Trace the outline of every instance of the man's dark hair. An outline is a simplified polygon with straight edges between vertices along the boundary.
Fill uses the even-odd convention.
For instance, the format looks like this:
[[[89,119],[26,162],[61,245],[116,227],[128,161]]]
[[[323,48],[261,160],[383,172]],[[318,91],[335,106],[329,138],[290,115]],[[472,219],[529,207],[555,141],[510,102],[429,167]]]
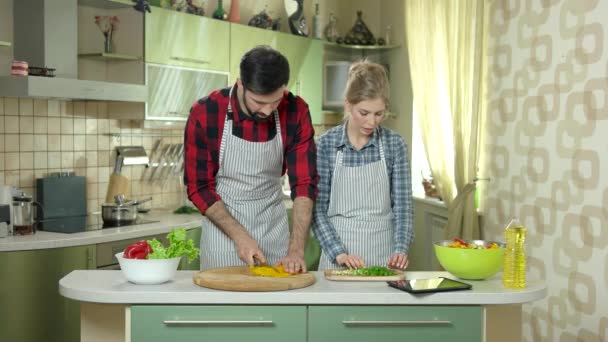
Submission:
[[[289,73],[290,73],[288,60],[282,54],[268,46],[261,45],[249,50],[242,58],[240,64],[240,78],[245,88],[254,93],[264,95],[274,92],[281,87],[288,84],[289,80]]]

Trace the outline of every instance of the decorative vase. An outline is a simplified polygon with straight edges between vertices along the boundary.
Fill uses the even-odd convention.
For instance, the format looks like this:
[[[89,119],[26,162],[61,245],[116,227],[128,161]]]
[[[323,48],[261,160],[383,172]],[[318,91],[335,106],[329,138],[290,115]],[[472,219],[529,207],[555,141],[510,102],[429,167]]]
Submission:
[[[213,18],[221,20],[225,20],[225,13],[223,9],[223,2],[222,0],[218,0],[218,4],[216,9],[215,10],[212,15]]]
[[[292,33],[297,35],[304,36],[308,36],[308,27],[306,23],[306,20],[304,16],[303,5],[303,0],[293,0],[297,2],[298,6],[297,10],[289,18],[289,25]]]
[[[104,53],[113,53],[114,51],[113,47],[112,34],[110,31],[109,33],[105,35],[104,46]]]
[[[228,17],[228,21],[235,23],[240,23],[240,16],[239,1],[237,0],[231,0],[231,3]]]

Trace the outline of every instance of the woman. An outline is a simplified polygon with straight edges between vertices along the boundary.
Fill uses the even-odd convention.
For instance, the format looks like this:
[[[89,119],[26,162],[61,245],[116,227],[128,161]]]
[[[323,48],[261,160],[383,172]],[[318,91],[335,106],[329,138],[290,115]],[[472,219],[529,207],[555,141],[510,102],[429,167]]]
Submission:
[[[384,119],[388,102],[389,87],[387,75],[383,66],[369,61],[360,61],[351,65],[345,91],[345,123],[331,129],[321,136],[318,142],[317,166],[320,178],[318,199],[314,211],[314,223],[313,228],[322,248],[319,270],[330,268],[356,268],[379,265],[404,270],[408,264],[408,252],[413,239],[411,177],[406,144],[397,133],[380,125]]]

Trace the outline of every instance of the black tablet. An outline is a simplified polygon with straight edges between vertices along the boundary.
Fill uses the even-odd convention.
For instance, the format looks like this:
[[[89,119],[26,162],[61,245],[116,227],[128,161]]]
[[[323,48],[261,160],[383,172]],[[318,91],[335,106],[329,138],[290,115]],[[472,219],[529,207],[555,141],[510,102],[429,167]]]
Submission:
[[[387,282],[390,286],[407,292],[416,294],[421,293],[426,293],[450,291],[464,290],[468,290],[472,288],[472,285],[467,283],[443,277],[437,277],[439,278],[416,279],[393,281]]]

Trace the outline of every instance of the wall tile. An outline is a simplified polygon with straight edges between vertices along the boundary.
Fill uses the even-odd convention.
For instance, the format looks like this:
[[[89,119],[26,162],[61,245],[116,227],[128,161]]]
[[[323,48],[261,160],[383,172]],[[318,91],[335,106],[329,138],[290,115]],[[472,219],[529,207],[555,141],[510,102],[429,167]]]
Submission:
[[[38,151],[39,152],[48,150],[48,136],[46,135],[35,135],[34,138],[34,151]]]
[[[48,116],[48,110],[49,104],[48,106],[48,101],[43,99],[34,99],[34,106],[33,108],[34,112],[34,116],[44,117]]]
[[[19,144],[20,142],[19,150],[22,152],[30,152],[34,151],[34,135],[32,134],[20,134],[19,137]]]
[[[47,147],[48,151],[61,151],[61,136],[58,134],[49,134],[48,137],[48,143]]]
[[[98,101],[98,117],[101,118],[107,118],[108,116],[108,106],[107,102],[100,101],[99,103]]]
[[[88,151],[85,153],[86,157],[86,166],[89,167],[96,167],[98,164],[98,152],[96,151]]]
[[[48,153],[46,152],[34,152],[34,169],[38,170],[39,169],[46,169],[48,166]]]
[[[85,113],[88,118],[97,118],[98,112],[98,107],[97,102],[91,101],[87,101],[85,104]]]
[[[57,169],[61,168],[61,152],[48,152],[48,165],[49,169],[53,169],[53,168]]]
[[[10,115],[12,116],[4,116],[5,128],[6,133],[15,134],[19,132],[19,116],[14,116]]]
[[[74,152],[66,152],[62,151],[61,154],[61,167],[65,169],[70,169],[74,167]]]
[[[1,152],[0,153],[0,172],[3,172],[5,169],[5,153]],[[0,183],[0,184],[4,184],[2,183]]]
[[[34,131],[34,118],[32,117],[20,117],[19,124],[19,133],[33,133]]]
[[[5,144],[4,148],[5,152],[18,152],[19,150],[19,135],[17,134],[5,134],[4,136]]]
[[[110,148],[110,137],[105,135],[98,135],[98,150],[109,150]]]
[[[61,118],[61,134],[73,134],[74,132],[74,119],[72,118]]]
[[[86,134],[86,119],[82,118],[74,118],[74,133],[77,134]]]
[[[61,132],[61,119],[58,117],[49,117],[47,122],[47,126],[48,134],[60,134]]]
[[[86,149],[86,135],[74,135],[74,150],[77,151],[85,151]]]
[[[15,186],[19,186],[20,178],[19,176],[20,172],[18,171],[5,171],[5,185]]]
[[[0,97],[0,115],[4,115],[4,97]]]
[[[20,164],[19,166],[21,170],[26,169],[32,169],[34,168],[33,157],[33,152],[21,152],[20,155]]]
[[[69,151],[73,151],[74,149],[74,140],[73,135],[61,135],[61,150],[62,152]]]
[[[31,196],[35,193],[32,190],[27,188],[33,188],[35,183],[34,176],[34,171],[30,169],[26,170],[21,170],[20,172],[19,179],[19,185],[26,194]]]
[[[73,111],[72,115],[76,117],[82,118],[86,116],[86,111],[85,102],[83,101],[74,101],[73,104]]]
[[[98,183],[95,183],[87,182],[87,186],[86,191],[87,200],[96,199],[97,199],[98,191]]]
[[[5,153],[5,170],[19,170],[19,165],[20,161],[19,157],[19,153],[13,152],[9,152],[11,153]]]
[[[59,117],[61,113],[61,107],[60,103],[64,102],[62,101],[52,100],[48,100],[47,116],[52,117]]]
[[[99,178],[98,177],[98,168],[96,167],[87,167],[86,169],[87,171],[86,172],[87,182],[96,183],[98,183]]]
[[[19,114],[22,116],[33,116],[33,99],[25,98],[20,98],[19,101]]]
[[[0,134],[0,152],[4,152],[5,150],[5,138],[4,134]]]
[[[98,154],[98,166],[112,166],[112,168],[114,164],[112,161],[114,157],[115,159],[115,154],[112,153],[108,151],[99,151]]]
[[[86,138],[86,150],[89,151],[95,151],[98,149],[97,140],[97,135],[87,135]]]
[[[4,98],[4,115],[11,116],[15,116],[19,115],[19,103],[18,98],[17,98],[8,97]]]
[[[39,134],[47,134],[48,132],[48,118],[46,117],[35,117],[34,120],[34,133]]]
[[[97,119],[93,119],[87,118],[86,121],[86,134],[98,134]]]
[[[74,167],[77,168],[86,168],[87,164],[86,157],[86,152],[84,151],[77,151],[79,152],[74,152]]]

